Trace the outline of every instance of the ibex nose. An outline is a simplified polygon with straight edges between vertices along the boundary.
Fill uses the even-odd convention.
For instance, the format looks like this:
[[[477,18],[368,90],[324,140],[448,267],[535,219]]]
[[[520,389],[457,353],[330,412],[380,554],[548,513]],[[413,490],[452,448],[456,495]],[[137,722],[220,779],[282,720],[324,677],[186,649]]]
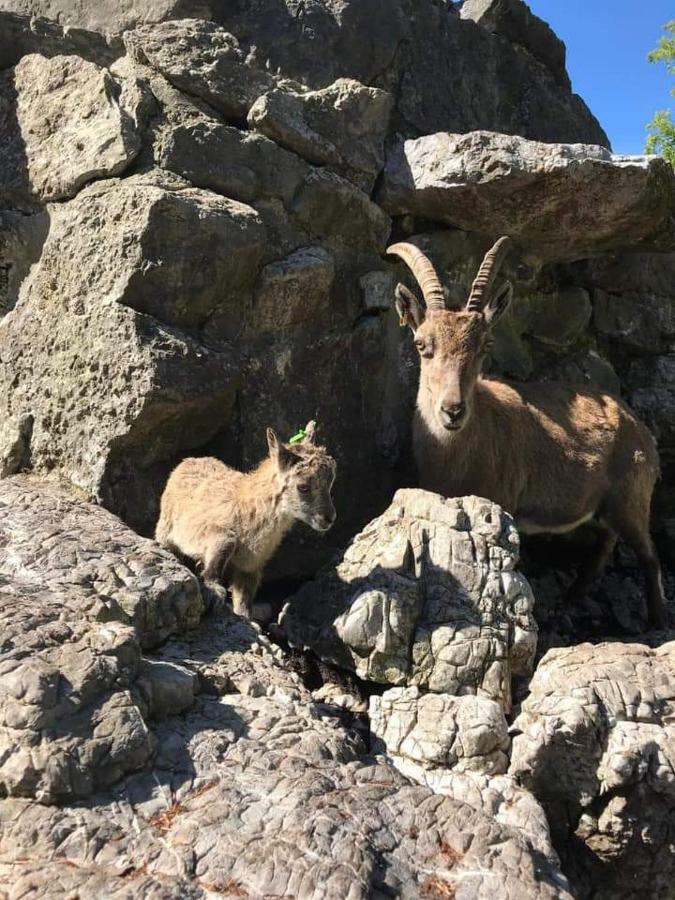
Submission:
[[[460,402],[452,405],[445,405],[441,406],[440,411],[441,417],[444,427],[452,429],[458,425],[463,418],[466,411],[466,402]]]
[[[322,514],[317,517],[317,524],[321,530],[327,530],[331,528],[335,521],[336,517],[335,510],[330,513],[326,514]]]

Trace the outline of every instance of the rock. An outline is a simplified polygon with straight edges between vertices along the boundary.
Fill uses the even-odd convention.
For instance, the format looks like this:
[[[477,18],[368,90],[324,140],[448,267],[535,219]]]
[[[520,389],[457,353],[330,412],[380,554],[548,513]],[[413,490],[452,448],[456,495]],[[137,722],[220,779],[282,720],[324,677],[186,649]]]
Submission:
[[[486,128],[545,141],[580,141],[608,145],[607,137],[581,100],[556,81],[538,61],[508,41],[450,13],[446,2],[398,0],[358,0],[317,2],[301,8],[285,0],[281,2],[215,9],[215,17],[246,44],[257,59],[274,71],[317,90],[344,76],[385,90],[397,97],[398,123],[407,136],[449,130],[460,132]],[[545,46],[548,53],[553,54],[552,41]]]
[[[32,464],[37,472],[57,468],[62,475],[148,531],[154,526],[159,492],[176,454],[203,443],[225,426],[236,387],[237,367],[234,357],[209,350],[193,338],[149,316],[152,312],[166,322],[186,325],[204,320],[216,309],[230,304],[234,314],[252,284],[265,230],[252,208],[151,175],[90,185],[72,202],[51,208],[51,227],[41,258],[24,283],[19,305],[0,321],[0,383],[13,385],[10,392],[0,391],[3,416],[33,415]],[[148,470],[159,463],[157,475]],[[211,253],[204,257],[205,241]]]
[[[518,537],[510,518],[491,502],[477,498],[448,499],[420,490],[398,490],[389,509],[356,536],[337,565],[328,567],[290,598],[279,620],[292,646],[312,648],[321,658],[355,672],[361,678],[385,684],[419,686],[440,694],[471,693],[497,701],[509,708],[511,675],[529,673],[536,646],[536,628],[532,615],[533,598],[524,577],[514,569],[518,551]]]
[[[625,384],[630,404],[654,432],[661,450],[671,459],[675,454],[675,353],[671,352],[663,355],[636,359],[631,363],[625,379]]]
[[[673,280],[675,276],[675,254],[658,254],[633,253],[606,256],[579,264],[575,275],[593,291],[594,327],[608,342],[613,351],[620,357],[635,353],[641,355],[664,354],[670,349],[675,332],[675,307],[673,301]]]
[[[249,64],[235,37],[213,23],[195,19],[183,19],[144,26],[124,33],[124,40],[127,51],[135,61],[154,68],[178,89],[202,99],[228,118],[238,121],[244,119],[256,99],[275,84],[268,73]]]
[[[471,20],[492,33],[502,35],[515,44],[523,47],[546,66],[561,87],[571,89],[570,81],[566,71],[566,46],[555,34],[547,23],[532,13],[526,3],[521,0],[466,0],[462,5],[460,14],[462,18]]]
[[[0,426],[0,479],[13,475],[30,466],[30,443],[33,425],[33,420],[30,415],[23,416],[6,419]]]
[[[314,167],[262,135],[247,133],[208,118],[201,111],[177,106],[175,95],[166,90],[166,86],[154,80],[153,89],[160,97],[166,117],[155,138],[154,153],[156,163],[189,179],[193,183],[247,203],[254,203],[267,227],[270,248],[290,253],[309,240],[321,239],[329,244],[350,245],[379,255],[384,249],[390,231],[390,220],[366,194],[349,181],[333,172]],[[199,148],[199,154],[194,153],[195,143]]]
[[[28,205],[19,204],[19,209],[0,210],[0,319],[15,306],[21,286],[32,265],[39,260],[42,248],[49,229],[49,217],[45,210],[28,209]]]
[[[421,694],[417,687],[391,689],[378,696],[371,696],[369,713],[371,732],[377,739],[373,752],[385,752],[404,773],[409,774],[398,762],[415,764],[429,771],[426,783],[430,786],[434,776],[441,777],[450,769],[458,773],[470,771],[485,774],[504,773],[508,766],[508,753],[510,746],[506,721],[502,709],[498,703],[480,696],[467,695],[459,697],[443,694]]]
[[[0,795],[31,797],[46,803],[86,796],[118,780],[124,773],[146,764],[154,751],[154,740],[134,699],[135,680],[153,714],[164,715],[185,710],[194,700],[194,676],[177,668],[141,663],[141,645],[153,645],[175,631],[196,626],[203,608],[196,579],[167,553],[138,536],[104,510],[91,506],[56,484],[29,476],[16,476],[0,482],[0,615],[3,637],[0,652]]]
[[[567,287],[552,295],[534,293],[519,297],[514,305],[513,312],[521,332],[527,334],[541,342],[559,347],[564,347],[573,343],[587,332],[592,313],[592,308],[588,293],[581,287]]]
[[[445,895],[453,888],[479,898],[521,896],[567,900],[571,897],[557,863],[533,847],[526,824],[504,824],[493,820],[488,792],[483,790],[479,808],[450,797],[435,797],[428,788],[413,785],[384,761],[365,756],[363,742],[337,715],[310,703],[309,692],[293,679],[249,623],[230,619],[213,627],[206,623],[186,641],[171,642],[158,659],[191,656],[187,665],[210,668],[212,691],[221,684],[224,696],[201,695],[188,714],[157,723],[157,755],[151,767],[72,807],[44,808],[15,799],[0,801],[0,873],[8,871],[29,897],[38,896],[57,865],[68,873],[57,881],[86,898],[151,887],[160,898],[224,895],[323,897],[332,900],[390,894],[403,897]],[[266,691],[250,690],[254,682],[266,686]]]
[[[3,0],[3,8],[0,12],[0,71],[15,66],[23,56],[34,53],[49,57],[60,55],[75,55],[99,65],[109,65],[123,53],[123,46],[120,39],[112,35],[106,35],[87,29],[58,24],[45,18],[34,18],[48,13],[38,10],[39,0],[33,4],[30,0]],[[10,11],[10,7],[14,8],[17,12]]]
[[[155,157],[157,165],[189,179],[191,183],[246,203],[254,202],[263,198],[279,200],[285,209],[289,207],[296,192],[311,170],[304,162],[261,135],[243,132],[236,128],[202,118],[196,121],[188,121],[163,129],[155,142]],[[195,146],[200,149],[195,154]]]
[[[72,31],[74,26],[106,33],[120,33],[141,24],[158,22],[172,18],[181,18],[189,14],[197,18],[210,19],[212,4],[206,0],[128,0],[122,5],[116,0],[98,0],[94,5],[78,0],[3,0],[4,8],[33,16],[40,16],[57,21]]]
[[[0,132],[4,133],[0,151],[0,199],[20,197],[24,194],[42,200],[61,200],[74,196],[83,185],[95,179],[118,175],[127,168],[139,152],[140,140],[131,110],[125,107],[122,85],[114,79],[109,70],[75,56],[56,56],[50,59],[37,55],[24,56],[14,70],[4,73],[0,87]]]
[[[577,878],[596,879],[599,897],[636,896],[630,885],[649,884],[652,896],[666,896],[673,878],[673,860],[667,849],[667,832],[672,827],[674,736],[670,710],[675,682],[675,643],[669,642],[654,650],[639,644],[615,643],[579,646],[547,652],[530,683],[530,692],[513,727],[514,735],[510,773],[542,802],[551,822],[558,852],[577,870]],[[601,863],[584,871],[585,858]],[[576,832],[576,840],[567,845],[569,834]],[[586,856],[577,849],[585,844]]]
[[[611,295],[597,288],[594,293],[593,315],[595,327],[599,333],[609,338],[613,345],[641,354],[658,354],[667,351],[675,335],[675,306],[670,298],[655,297],[641,292],[623,292],[617,295]]]
[[[250,327],[254,336],[301,324],[312,318],[322,318],[330,313],[330,296],[335,274],[335,265],[331,255],[322,246],[301,248],[280,261],[265,266],[261,271],[256,289]]]
[[[392,272],[373,271],[365,274],[358,280],[361,288],[363,309],[367,313],[385,312],[392,308],[392,299],[394,295],[395,284]]]
[[[140,25],[144,29],[138,39],[125,37],[141,50],[146,45],[154,66],[165,66],[189,93],[217,98],[211,101],[228,116],[233,106],[246,106],[260,85],[271,71],[316,90],[324,88],[340,78],[350,78],[398,96],[399,120],[407,135],[449,130],[458,132],[487,128],[544,141],[576,141],[608,145],[608,138],[581,99],[570,92],[557,65],[555,78],[536,59],[497,35],[449,13],[446,4],[428,0],[413,5],[407,0],[384,3],[380,0],[322,0],[299,8],[294,3],[265,0],[255,4],[225,5],[204,0],[154,0],[149,4],[134,0],[123,7],[105,0],[91,7],[63,0],[5,0],[3,8],[53,17],[69,25],[68,39],[89,53],[88,29],[117,34]],[[530,52],[546,53],[549,65],[554,66],[554,43],[543,30],[531,27],[536,17],[529,17],[527,28]],[[257,74],[242,73],[240,63],[246,58]],[[214,19],[226,30],[209,23],[186,25],[199,19]],[[239,38],[241,54],[226,36],[227,31]],[[150,24],[187,15],[193,20]],[[55,43],[61,36],[56,34],[41,45]],[[19,35],[30,49],[35,43]]]
[[[55,482],[42,480],[34,476],[17,476],[0,481],[0,573],[8,577],[17,577],[24,583],[62,591],[79,585],[87,588],[101,609],[96,616],[102,621],[117,620],[133,627],[142,646],[153,646],[174,633],[197,625],[203,609],[198,583],[193,575],[176,561],[172,554],[159,549],[153,542],[140,537],[108,512],[83,501]]]
[[[352,79],[340,79],[322,90],[299,93],[283,90],[273,90],[259,98],[250,109],[248,116],[249,125],[289,150],[293,151],[311,163],[328,166],[353,181],[369,194],[384,164],[384,141],[393,104],[391,95],[375,88],[369,88]]]
[[[315,169],[306,179],[291,204],[291,212],[302,226],[315,238],[319,238],[355,249],[376,251],[386,243],[390,230],[390,218],[361,191],[356,189],[348,182],[328,170]]]
[[[199,690],[199,680],[196,674],[183,666],[163,661],[145,659],[141,661],[135,686],[141,695],[147,715],[155,719],[163,719],[169,714],[174,715],[184,712],[192,707]]]
[[[406,757],[394,756],[390,758],[397,769],[408,778],[433,790],[435,794],[443,795],[466,804],[484,813],[503,825],[518,829],[524,833],[534,848],[546,858],[556,868],[561,864],[552,843],[549,826],[544,810],[531,793],[519,786],[515,778],[507,775],[482,775],[472,771],[458,772],[454,769],[442,768],[429,768]]]
[[[410,214],[495,237],[506,233],[516,240],[527,259],[575,259],[625,247],[669,250],[675,240],[670,211],[675,193],[674,171],[661,158],[613,156],[601,146],[546,144],[484,131],[469,134],[438,133],[398,143],[388,158],[379,199],[391,215]]]

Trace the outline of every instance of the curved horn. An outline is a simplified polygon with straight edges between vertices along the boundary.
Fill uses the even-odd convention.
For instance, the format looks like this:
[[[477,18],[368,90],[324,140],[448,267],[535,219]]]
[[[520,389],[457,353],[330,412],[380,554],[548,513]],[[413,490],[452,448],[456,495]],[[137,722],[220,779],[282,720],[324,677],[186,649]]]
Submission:
[[[466,310],[477,312],[482,311],[495,278],[502,263],[511,246],[511,239],[505,236],[500,238],[486,254],[472,285],[471,290],[466,306]]]
[[[431,262],[423,252],[413,244],[406,242],[402,242],[392,245],[387,249],[387,253],[399,256],[409,267],[421,289],[427,309],[434,309],[441,310],[445,309],[445,300],[441,283]]]

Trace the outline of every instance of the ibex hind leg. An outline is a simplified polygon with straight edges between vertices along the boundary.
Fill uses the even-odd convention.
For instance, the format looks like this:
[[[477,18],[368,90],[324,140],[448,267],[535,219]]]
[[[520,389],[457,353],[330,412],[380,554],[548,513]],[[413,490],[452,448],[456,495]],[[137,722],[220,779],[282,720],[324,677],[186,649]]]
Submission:
[[[612,529],[602,524],[602,533],[595,548],[581,566],[574,582],[567,592],[567,598],[570,603],[577,603],[586,597],[593,584],[602,574],[616,544],[618,534]]]
[[[649,530],[649,511],[639,508],[633,509],[613,509],[608,516],[619,535],[634,551],[645,576],[648,620],[651,627],[661,629],[667,627],[666,601],[659,561]]]

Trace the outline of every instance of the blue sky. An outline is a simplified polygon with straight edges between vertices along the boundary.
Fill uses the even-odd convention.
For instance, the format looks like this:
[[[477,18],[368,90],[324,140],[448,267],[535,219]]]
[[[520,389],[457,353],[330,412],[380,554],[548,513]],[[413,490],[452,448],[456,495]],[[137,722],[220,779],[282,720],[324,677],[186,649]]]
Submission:
[[[652,64],[646,61],[646,54],[655,47],[665,22],[675,18],[675,0],[554,0],[526,0],[532,11],[548,22],[567,45],[567,66],[575,92],[581,95],[601,123],[608,135],[615,153],[643,153],[646,134],[645,126],[656,109],[672,108],[674,101],[668,94],[675,80],[668,76],[662,64]]]

